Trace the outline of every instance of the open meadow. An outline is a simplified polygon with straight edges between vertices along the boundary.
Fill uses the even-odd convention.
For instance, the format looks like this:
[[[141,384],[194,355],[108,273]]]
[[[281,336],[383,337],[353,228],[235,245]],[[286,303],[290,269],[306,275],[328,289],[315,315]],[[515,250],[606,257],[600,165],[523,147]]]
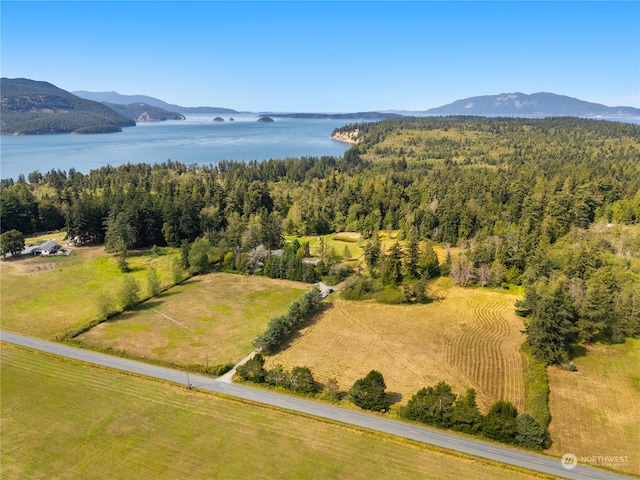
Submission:
[[[421,388],[444,381],[451,385],[456,393],[463,393],[468,388],[475,388],[480,409],[486,411],[491,404],[500,399],[511,401],[521,412],[525,405],[525,372],[527,360],[520,347],[524,340],[522,319],[516,316],[514,309],[515,295],[479,289],[465,289],[449,285],[447,278],[436,282],[438,300],[426,305],[386,305],[369,301],[347,301],[331,297],[332,306],[302,330],[285,350],[267,359],[266,368],[281,364],[287,368],[297,365],[309,366],[320,383],[335,377],[341,389],[346,392],[355,381],[374,369],[382,373],[392,400],[405,402]]]
[[[364,247],[367,242],[358,232],[339,232],[320,236],[314,235],[298,237],[294,236],[289,236],[285,237],[287,241],[292,241],[296,239],[302,244],[308,242],[311,255],[317,257],[321,257],[320,238],[324,241],[325,247],[330,249],[333,248],[336,254],[344,259],[345,248],[347,248],[351,257],[351,261],[354,266],[363,262]],[[389,231],[385,230],[379,232],[379,239],[384,250],[388,249],[397,241],[404,245],[404,241],[399,240],[399,231]],[[445,261],[447,252],[442,246],[433,244],[433,247],[441,263]],[[447,250],[453,255],[461,251],[459,247],[451,247]]]
[[[256,336],[264,331],[270,319],[286,312],[291,302],[311,287],[303,283],[252,276],[222,273],[211,273],[194,277],[131,310],[103,323],[75,338],[85,344],[102,348],[109,347],[135,356],[184,364],[216,365],[230,362],[237,363],[254,349],[252,342]]]
[[[120,287],[125,275],[118,268],[116,258],[105,253],[103,246],[89,247],[64,247],[72,250],[70,256],[25,256],[0,262],[0,300],[2,312],[2,328],[27,335],[48,339],[52,339],[68,330],[80,328],[98,317],[97,299],[102,290],[113,297]],[[141,284],[143,296],[145,293],[145,279],[150,266],[156,269],[162,285],[170,284],[172,261],[177,251],[167,248],[161,248],[158,255],[153,255],[150,251],[132,252],[128,262],[133,276]]]
[[[485,461],[447,453],[423,445],[316,419],[116,372],[2,344],[1,355],[1,399],[3,407],[0,416],[2,458],[1,475],[3,479],[44,478],[70,479],[74,478],[113,479],[147,478],[164,479],[293,479],[338,478],[361,479],[380,478],[395,479],[526,479],[541,478],[539,474],[531,474]]]
[[[627,339],[625,344],[587,347],[586,355],[573,359],[578,371],[572,372],[553,367],[549,368],[551,422],[549,428],[554,443],[548,453],[560,456],[568,452],[575,454],[580,462],[581,457],[589,457],[594,466],[608,467],[640,476],[640,339]],[[628,457],[626,462],[619,460],[611,463],[593,458],[598,456]]]

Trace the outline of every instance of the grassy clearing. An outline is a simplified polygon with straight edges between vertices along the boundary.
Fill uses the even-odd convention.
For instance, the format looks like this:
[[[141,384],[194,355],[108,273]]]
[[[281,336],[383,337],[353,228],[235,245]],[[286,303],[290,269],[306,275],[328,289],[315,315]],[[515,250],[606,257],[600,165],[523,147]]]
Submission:
[[[25,238],[25,245],[39,245],[45,242],[45,241],[54,240],[61,244],[66,240],[67,236],[66,232],[62,231],[58,231],[56,232],[51,232],[45,233],[35,236]]]
[[[3,479],[42,478],[70,479],[75,478],[110,479],[142,478],[239,479],[335,478],[442,479],[532,479],[540,476],[479,460],[453,455],[410,442],[310,418],[118,373],[2,344],[1,353],[1,438]]]
[[[491,136],[487,133],[463,131],[457,128],[451,128],[446,130],[438,129],[428,131],[405,129],[401,131],[393,132],[362,157],[368,160],[374,161],[393,158],[398,159],[402,157],[408,161],[419,160],[430,162],[443,160],[433,156],[433,146],[443,141],[449,141],[458,143],[459,155],[451,159],[460,163],[467,157],[484,157],[496,161],[511,151],[508,146],[494,146],[490,149],[483,148],[482,140]]]
[[[302,244],[308,242],[311,255],[315,257],[320,257],[320,238],[323,239],[327,248],[334,248],[336,253],[341,256],[343,255],[346,247],[348,247],[352,258],[355,261],[363,255],[363,250],[364,242],[359,233],[353,232],[343,232],[319,236],[314,235],[298,237],[294,236],[286,236],[285,241],[290,242],[296,239]]]
[[[367,242],[358,232],[341,232],[322,236],[301,236],[303,237],[289,236],[285,237],[288,243],[296,239],[301,243],[309,242],[311,256],[320,257],[320,238],[324,238],[323,239],[327,248],[333,248],[338,255],[342,257],[345,251],[345,246],[349,249],[352,264],[357,265],[363,262],[364,248]],[[387,250],[397,241],[404,245],[405,241],[399,239],[399,230],[391,231],[385,230],[379,232],[379,236],[383,249]],[[460,247],[451,247],[446,250],[441,246],[437,245],[433,245],[436,252],[441,263],[446,259],[447,251],[453,256],[460,252]]]
[[[367,301],[351,302],[334,298],[332,307],[299,333],[287,350],[266,359],[266,368],[280,363],[287,368],[299,365],[309,366],[319,381],[324,382],[335,376],[342,390],[346,391],[357,380],[373,369],[379,370],[384,376],[392,400],[405,402],[419,389],[443,380],[452,385],[457,393],[462,393],[468,388],[476,389],[479,407],[485,410],[494,402],[501,399],[512,402],[521,412],[525,407],[525,374],[528,360],[520,347],[524,340],[522,320],[513,311],[517,296],[478,289],[467,289],[451,286],[446,282],[437,281],[439,300],[427,305],[385,305]]]
[[[124,275],[117,267],[116,259],[104,253],[103,246],[95,247],[72,247],[72,253],[68,256],[30,257],[11,259],[0,262],[0,298],[2,318],[2,328],[31,336],[50,339],[65,331],[83,327],[98,316],[96,300],[100,291],[104,290],[114,296],[121,284]],[[170,284],[172,258],[178,254],[177,250],[161,248],[160,255],[154,256],[149,251],[132,253],[129,262],[131,273],[140,283],[145,295],[147,271],[152,266],[156,269],[163,285]]]
[[[191,363],[215,365],[230,362],[236,363],[253,350],[252,342],[257,335],[263,332],[272,317],[285,313],[292,301],[308,290],[309,286],[296,282],[222,273],[213,273],[195,277],[144,303],[134,310],[103,323],[75,338],[86,344],[103,348],[108,347],[142,357],[185,364]]]
[[[573,359],[578,371],[572,372],[549,367],[551,421],[549,429],[554,442],[548,453],[559,455],[569,452],[574,453],[579,459],[583,456],[629,456],[629,464],[600,465],[640,475],[640,372],[640,339],[627,339],[626,344],[588,347],[586,355]]]

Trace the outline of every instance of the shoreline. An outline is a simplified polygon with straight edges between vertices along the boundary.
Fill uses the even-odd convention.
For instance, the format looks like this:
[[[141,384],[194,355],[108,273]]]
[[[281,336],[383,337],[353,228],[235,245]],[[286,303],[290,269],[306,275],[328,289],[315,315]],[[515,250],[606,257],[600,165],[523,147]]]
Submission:
[[[361,140],[359,137],[359,130],[355,129],[357,130],[341,133],[332,133],[331,138],[339,141],[351,144],[358,144]]]

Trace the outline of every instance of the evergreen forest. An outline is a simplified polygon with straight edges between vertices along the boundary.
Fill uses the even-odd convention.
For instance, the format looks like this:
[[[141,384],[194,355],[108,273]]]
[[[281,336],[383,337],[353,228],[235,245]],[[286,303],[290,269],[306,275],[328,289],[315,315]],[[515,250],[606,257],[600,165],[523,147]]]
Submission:
[[[364,240],[365,267],[356,277],[351,295],[381,288],[403,301],[422,301],[429,278],[446,274],[459,285],[503,288],[522,284],[525,294],[516,309],[525,317],[532,354],[548,364],[565,364],[576,345],[598,341],[618,342],[640,333],[640,126],[618,122],[572,118],[554,118],[408,117],[345,126],[339,131],[358,131],[358,142],[341,157],[303,157],[244,163],[227,161],[206,165],[188,165],[170,160],[154,165],[132,163],[118,167],[106,166],[84,175],[76,170],[36,172],[0,183],[2,232],[17,231],[23,235],[62,228],[80,244],[104,243],[107,250],[126,255],[127,249],[166,245],[183,248],[183,261],[197,271],[212,268],[223,269],[311,281],[319,276],[330,275],[348,252],[326,251],[313,272],[299,260],[308,254],[308,244],[285,245],[284,236],[303,236],[358,231]],[[433,244],[456,250],[443,263],[433,258]],[[379,231],[399,231],[395,245],[380,245]],[[280,260],[271,259],[267,252],[284,249]]]

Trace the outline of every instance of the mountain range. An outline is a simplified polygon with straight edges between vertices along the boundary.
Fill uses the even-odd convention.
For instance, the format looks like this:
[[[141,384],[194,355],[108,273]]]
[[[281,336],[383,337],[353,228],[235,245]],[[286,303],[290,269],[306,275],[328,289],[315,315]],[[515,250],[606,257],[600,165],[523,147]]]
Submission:
[[[136,125],[135,121],[159,121],[169,119],[184,119],[184,113],[221,113],[225,114],[242,113],[232,109],[219,107],[184,107],[167,103],[156,98],[142,95],[121,95],[115,92],[96,92],[78,91],[71,93],[46,82],[21,78],[15,79],[1,78],[0,83],[0,134],[100,133],[117,132],[123,127]],[[272,113],[271,117],[320,118],[376,120],[402,115],[467,115],[490,116],[564,116],[595,117],[640,116],[640,109],[622,106],[611,107],[566,96],[543,92],[528,95],[523,93],[506,93],[495,95],[479,96],[458,100],[450,104],[420,112],[367,112],[339,114],[313,113]]]
[[[640,116],[639,108],[618,106],[610,107],[601,104],[584,101],[566,96],[543,92],[531,94],[517,93],[504,93],[496,95],[477,96],[459,100],[443,106],[427,110],[423,113],[431,115],[495,115],[518,116],[528,115],[541,116]]]
[[[203,106],[201,107],[186,107],[168,103],[153,97],[142,95],[123,95],[113,91],[107,92],[74,91],[72,94],[85,99],[104,103],[126,105],[134,103],[143,103],[154,107],[158,107],[172,112],[187,113],[239,113],[238,111],[228,108]]]
[[[454,115],[505,116],[640,116],[640,109],[621,106],[613,107],[556,94],[543,92],[531,94],[515,92],[465,98],[446,105],[422,111],[411,112],[401,111],[383,111],[347,113],[284,113],[268,112],[270,117],[379,120],[400,115]],[[87,99],[112,104],[128,104],[140,102],[174,112],[187,113],[240,113],[228,108],[214,107],[185,107],[167,103],[157,98],[141,95],[122,95],[116,92],[99,92],[75,91],[74,94]]]

